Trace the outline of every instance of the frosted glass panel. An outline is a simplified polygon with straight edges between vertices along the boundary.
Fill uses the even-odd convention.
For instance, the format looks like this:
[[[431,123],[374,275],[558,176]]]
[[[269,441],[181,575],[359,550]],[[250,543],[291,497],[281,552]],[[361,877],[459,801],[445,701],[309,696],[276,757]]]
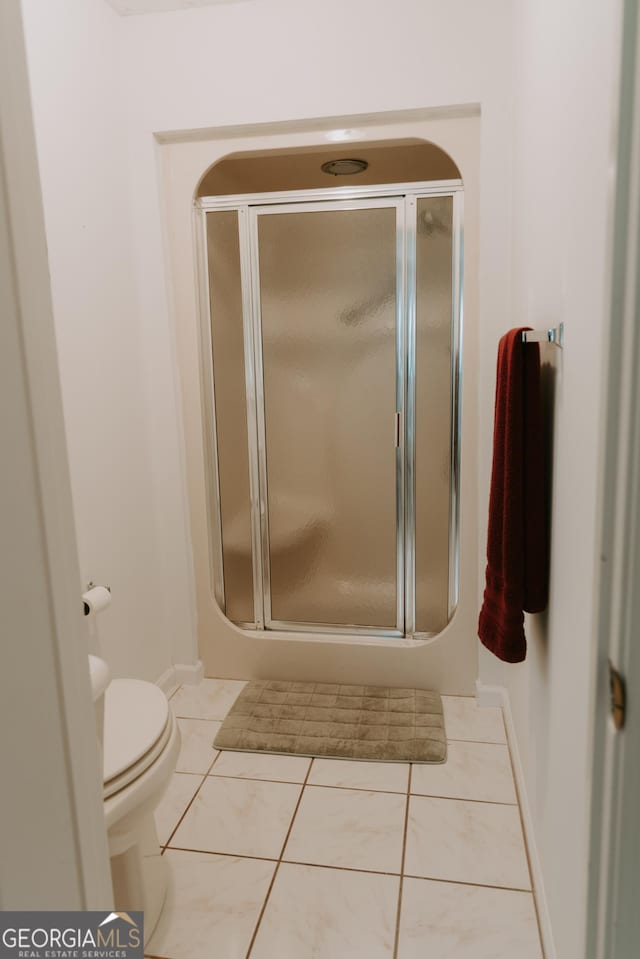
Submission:
[[[254,612],[248,459],[243,335],[238,216],[236,211],[207,213],[208,260],[214,381],[221,509],[224,577],[227,617],[236,622],[254,622]]]
[[[276,620],[396,628],[396,456],[393,430],[396,396],[396,208],[263,214],[258,220],[270,549],[272,618]]]
[[[417,200],[416,279],[416,618],[417,631],[438,632],[448,622],[448,589],[451,438],[452,249],[453,199],[449,196],[425,198]]]

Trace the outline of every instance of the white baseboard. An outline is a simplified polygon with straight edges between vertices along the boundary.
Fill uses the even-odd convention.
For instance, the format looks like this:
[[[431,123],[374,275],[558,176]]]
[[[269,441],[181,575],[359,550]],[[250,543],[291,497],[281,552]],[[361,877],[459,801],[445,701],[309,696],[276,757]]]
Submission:
[[[167,696],[169,696],[174,692],[178,685],[174,666],[168,667],[156,681],[156,685],[160,687],[164,691]]]
[[[529,858],[533,888],[536,901],[542,943],[545,959],[556,959],[556,952],[544,884],[542,869],[538,852],[532,815],[528,797],[523,769],[508,690],[504,687],[484,685],[478,680],[476,684],[476,698],[479,706],[498,706],[502,708],[511,757]]]
[[[503,708],[506,691],[503,686],[491,685],[483,684],[480,680],[476,680],[476,700],[479,707],[498,707]]]
[[[175,664],[167,668],[155,682],[169,697],[179,685],[196,685],[203,679],[204,675],[203,664],[199,659],[196,664]]]
[[[178,684],[191,685],[197,685],[204,679],[204,670],[202,661],[198,660],[195,664],[174,664],[175,677]]]

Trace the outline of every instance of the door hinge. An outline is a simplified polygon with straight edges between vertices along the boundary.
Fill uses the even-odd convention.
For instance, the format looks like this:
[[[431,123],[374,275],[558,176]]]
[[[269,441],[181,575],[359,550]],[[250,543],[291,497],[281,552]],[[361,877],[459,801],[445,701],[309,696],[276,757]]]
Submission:
[[[610,706],[612,718],[616,729],[619,730],[624,727],[626,714],[626,688],[624,679],[621,675],[614,667],[611,661],[609,661]]]

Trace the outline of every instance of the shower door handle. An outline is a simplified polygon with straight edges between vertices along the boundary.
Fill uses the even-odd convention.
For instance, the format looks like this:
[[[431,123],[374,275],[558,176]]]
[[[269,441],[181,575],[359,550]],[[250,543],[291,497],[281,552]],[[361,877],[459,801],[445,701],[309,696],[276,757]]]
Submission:
[[[396,412],[394,416],[394,439],[395,447],[399,448],[401,444],[401,412]]]

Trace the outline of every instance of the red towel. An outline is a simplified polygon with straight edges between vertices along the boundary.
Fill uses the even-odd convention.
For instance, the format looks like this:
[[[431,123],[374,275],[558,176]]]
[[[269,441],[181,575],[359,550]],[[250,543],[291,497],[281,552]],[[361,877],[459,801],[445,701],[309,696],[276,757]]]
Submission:
[[[500,339],[498,354],[494,430],[494,439],[487,548],[486,587],[479,619],[478,634],[483,644],[502,660],[513,663],[523,661],[526,655],[523,611],[538,612],[546,608],[548,587],[543,430],[540,385],[539,345],[522,343],[521,328],[510,331]]]

